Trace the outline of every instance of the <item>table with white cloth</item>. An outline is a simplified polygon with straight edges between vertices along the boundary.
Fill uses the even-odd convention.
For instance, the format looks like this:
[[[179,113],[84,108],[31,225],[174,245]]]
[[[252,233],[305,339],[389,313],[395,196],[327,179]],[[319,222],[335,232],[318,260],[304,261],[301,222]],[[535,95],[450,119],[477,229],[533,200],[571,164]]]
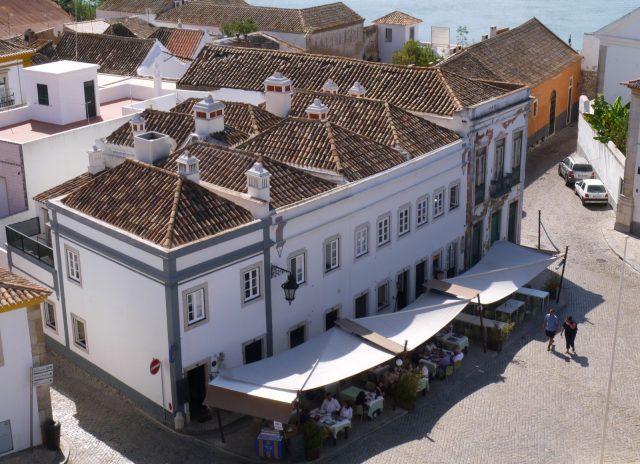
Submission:
[[[357,387],[355,386],[351,386],[341,391],[339,396],[341,400],[348,401],[353,405],[355,405],[355,401],[361,391],[365,393],[365,405],[368,406],[368,417],[373,418],[383,411],[384,399],[382,396],[377,396],[373,393]]]
[[[418,379],[418,385],[417,383],[416,393],[423,392],[423,396],[428,389],[429,391],[429,381],[428,377],[422,377]]]
[[[327,429],[332,437],[335,445],[338,433],[343,430],[347,429],[351,427],[351,420],[340,418],[320,409],[315,409],[310,411],[310,418],[315,421],[318,417],[316,424]]]
[[[509,299],[501,305],[495,309],[496,313],[496,319],[506,321],[512,321],[516,313],[524,308],[525,303],[522,301],[514,299]]]
[[[445,332],[447,333],[440,332],[433,337],[442,344],[444,348],[454,352],[457,350],[466,352],[468,348],[469,344],[469,339],[464,335],[451,332]]]

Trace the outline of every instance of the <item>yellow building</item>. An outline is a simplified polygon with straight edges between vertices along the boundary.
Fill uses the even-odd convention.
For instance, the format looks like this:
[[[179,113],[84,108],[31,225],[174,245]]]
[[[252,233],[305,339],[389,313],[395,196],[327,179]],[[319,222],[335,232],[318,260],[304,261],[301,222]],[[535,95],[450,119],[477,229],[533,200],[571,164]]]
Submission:
[[[581,56],[566,43],[534,17],[516,28],[500,31],[492,28],[488,38],[470,46],[439,64],[438,67],[460,75],[485,81],[503,82],[525,84],[531,87],[531,102],[528,125],[528,145],[531,146],[577,120],[578,113],[577,109],[580,93],[579,87]]]
[[[35,50],[18,45],[6,40],[0,40],[0,110],[23,103],[21,79],[21,69],[30,66]]]

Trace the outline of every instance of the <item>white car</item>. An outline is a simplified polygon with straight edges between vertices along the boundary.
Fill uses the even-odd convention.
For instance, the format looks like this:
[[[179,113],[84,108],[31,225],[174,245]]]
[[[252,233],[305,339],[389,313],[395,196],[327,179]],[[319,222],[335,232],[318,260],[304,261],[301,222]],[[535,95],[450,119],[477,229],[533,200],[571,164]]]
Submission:
[[[575,194],[579,196],[583,204],[588,203],[609,203],[608,194],[604,185],[599,179],[586,179],[582,180],[576,181],[574,186]]]

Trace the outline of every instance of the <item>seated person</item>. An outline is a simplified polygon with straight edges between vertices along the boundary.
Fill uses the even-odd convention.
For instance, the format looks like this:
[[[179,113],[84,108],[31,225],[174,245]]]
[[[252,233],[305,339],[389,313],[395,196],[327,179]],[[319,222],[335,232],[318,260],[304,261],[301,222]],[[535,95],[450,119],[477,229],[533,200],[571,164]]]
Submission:
[[[439,366],[443,368],[445,368],[451,365],[452,364],[451,360],[451,356],[444,354],[442,358],[440,359]]]
[[[349,403],[350,402],[345,401],[339,413],[339,417],[342,419],[351,420],[353,415],[353,411]]]
[[[464,354],[458,349],[456,349],[454,354],[452,357],[452,361],[455,362],[462,361],[463,357],[464,359]]]
[[[355,400],[355,405],[357,405],[364,406],[366,403],[366,395],[365,391],[361,390],[358,394]]]
[[[422,361],[418,364],[416,371],[424,378],[429,378],[429,372],[427,364],[424,360],[420,360]]]
[[[376,398],[377,397],[384,396],[385,389],[382,381],[379,381],[377,385],[375,391]]]
[[[437,351],[437,347],[433,340],[429,340],[425,346],[425,350],[424,348],[425,353],[432,354]]]
[[[326,412],[331,414],[339,412],[340,408],[339,402],[335,399],[331,393],[327,393],[324,401],[323,401],[320,409]]]
[[[384,387],[387,389],[391,387],[398,381],[399,377],[399,373],[397,372],[397,368],[392,368],[394,369],[386,371],[383,377]]]

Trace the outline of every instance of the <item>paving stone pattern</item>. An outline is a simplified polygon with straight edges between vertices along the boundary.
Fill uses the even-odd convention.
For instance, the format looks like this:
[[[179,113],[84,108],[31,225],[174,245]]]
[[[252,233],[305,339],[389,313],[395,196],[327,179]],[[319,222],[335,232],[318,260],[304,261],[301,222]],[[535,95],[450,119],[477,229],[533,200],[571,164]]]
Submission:
[[[377,463],[597,463],[599,459],[606,390],[612,347],[621,261],[608,248],[601,231],[613,222],[613,210],[605,207],[584,207],[557,174],[557,162],[575,149],[575,128],[569,128],[541,145],[528,158],[522,238],[523,244],[533,246],[537,243],[537,211],[541,208],[545,225],[554,243],[563,249],[569,244],[569,257],[563,289],[561,317],[570,313],[580,323],[576,344],[578,355],[572,358],[562,355],[564,339],[558,338],[555,352],[547,352],[541,327],[542,315],[526,321],[513,332],[502,353],[484,352],[475,343],[460,370],[447,381],[433,383],[431,392],[419,400],[417,409],[363,439],[355,439],[338,455],[327,456],[327,460],[338,463],[370,462]],[[63,435],[72,449],[71,463],[190,463],[239,462],[236,458],[190,437],[183,437],[166,430],[142,414],[120,395],[65,361],[55,357],[57,375],[52,394],[54,417],[62,422]],[[637,331],[639,324],[640,277],[634,270],[627,269],[615,364],[605,459],[607,463],[640,462],[640,389],[638,385],[640,366]],[[545,238],[542,246],[551,246]]]

